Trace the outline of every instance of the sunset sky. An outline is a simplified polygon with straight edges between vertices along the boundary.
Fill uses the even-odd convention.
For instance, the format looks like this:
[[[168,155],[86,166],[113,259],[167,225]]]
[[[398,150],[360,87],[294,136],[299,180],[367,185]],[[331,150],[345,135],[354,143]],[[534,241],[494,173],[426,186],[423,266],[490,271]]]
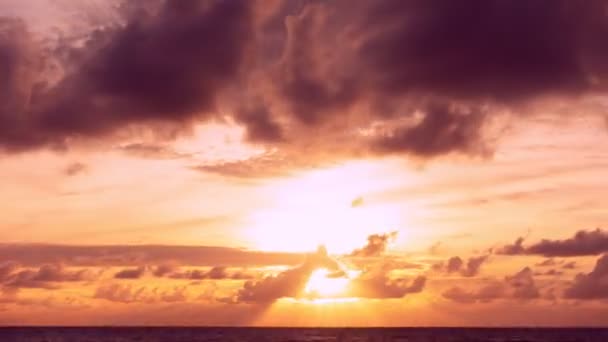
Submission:
[[[378,0],[292,1],[198,0],[0,0],[0,325],[244,325],[267,326],[401,326],[608,325],[608,0]]]

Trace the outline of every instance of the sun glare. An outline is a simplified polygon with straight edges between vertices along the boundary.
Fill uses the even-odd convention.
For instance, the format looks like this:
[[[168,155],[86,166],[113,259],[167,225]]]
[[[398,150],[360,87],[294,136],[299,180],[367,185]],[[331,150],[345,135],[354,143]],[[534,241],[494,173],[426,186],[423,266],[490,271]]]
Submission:
[[[258,210],[250,216],[249,229],[250,238],[259,249],[298,252],[305,252],[313,250],[320,244],[326,245],[328,249],[337,254],[347,253],[365,243],[367,236],[380,230],[396,230],[408,224],[404,222],[403,211],[390,205],[375,203],[367,203],[362,195],[376,191],[386,186],[385,177],[374,176],[378,171],[365,164],[357,163],[325,170],[315,171],[297,178],[281,181],[266,188],[274,202],[268,207]]]
[[[350,280],[349,278],[343,277],[330,277],[330,272],[326,269],[318,269],[313,272],[306,285],[305,290],[305,294],[315,297],[330,297],[343,294]]]

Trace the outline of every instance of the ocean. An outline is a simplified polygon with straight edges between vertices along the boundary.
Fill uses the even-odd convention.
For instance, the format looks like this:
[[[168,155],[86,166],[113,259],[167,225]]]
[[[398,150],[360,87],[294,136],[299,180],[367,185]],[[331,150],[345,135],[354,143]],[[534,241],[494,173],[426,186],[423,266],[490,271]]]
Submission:
[[[191,328],[139,327],[120,328],[116,327],[92,327],[88,328],[64,327],[6,327],[0,329],[0,341],[5,342],[123,342],[232,342],[294,342],[298,341],[307,342],[343,341],[378,342],[398,341],[403,342],[580,342],[597,341],[608,342],[608,329],[550,328]]]

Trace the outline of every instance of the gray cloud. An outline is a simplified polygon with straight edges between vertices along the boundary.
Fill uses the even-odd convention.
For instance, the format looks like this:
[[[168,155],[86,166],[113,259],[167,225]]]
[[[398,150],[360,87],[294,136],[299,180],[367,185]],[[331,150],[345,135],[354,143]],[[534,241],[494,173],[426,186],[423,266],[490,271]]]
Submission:
[[[167,276],[175,279],[210,280],[248,280],[256,278],[259,272],[253,272],[248,270],[240,269],[235,270],[224,266],[216,266],[209,269],[196,269],[182,270],[178,268],[175,268],[170,271],[165,271],[160,265],[153,274],[159,276]],[[163,275],[158,274],[163,270]]]
[[[565,0],[538,0],[524,3],[495,0],[466,0],[456,5],[448,0],[424,0],[356,2],[341,0],[270,6],[254,1],[134,1],[118,7],[120,21],[106,23],[83,38],[81,46],[60,46],[50,51],[39,46],[24,22],[18,19],[1,19],[0,30],[0,149],[10,151],[25,151],[44,147],[63,148],[82,138],[113,136],[127,126],[143,126],[171,139],[198,122],[223,119],[224,114],[246,128],[246,137],[253,142],[265,144],[287,153],[302,155],[309,148],[333,151],[332,156],[307,155],[309,159],[352,157],[374,154],[401,153],[426,159],[452,153],[487,154],[492,146],[484,137],[484,129],[498,112],[526,113],[528,103],[553,97],[568,99],[605,91],[608,24],[603,19],[604,0],[573,2]],[[44,70],[50,59],[60,62],[64,76],[50,83]],[[141,145],[131,150],[158,158],[157,151]],[[350,43],[334,44],[336,40]]]
[[[23,46],[32,40],[22,22],[3,22],[0,42],[1,70],[9,70],[1,75],[8,85],[8,92],[13,100],[6,105],[6,100],[2,101],[0,116],[2,127],[11,127],[10,131],[0,131],[0,146],[10,150],[23,150],[49,145],[63,145],[70,138],[78,136],[101,136],[134,123],[154,124],[159,123],[186,125],[202,113],[206,115],[215,109],[218,92],[236,80],[247,54],[246,50],[253,34],[250,1],[218,1],[206,3],[188,0],[179,2],[167,1],[156,7],[153,3],[138,2],[126,7],[141,9],[124,11],[125,25],[108,25],[92,34],[81,49],[73,51],[66,67],[72,71],[56,85],[37,94],[31,94],[38,75],[24,75],[32,66],[31,59],[47,57]],[[141,10],[145,5],[149,11]]]
[[[236,267],[278,265],[299,265],[304,259],[306,255],[299,253],[285,253],[252,251],[241,249],[224,247],[164,245],[64,245],[40,244],[0,244],[0,260],[13,260],[21,265],[38,267],[48,263],[59,263],[69,266],[123,266],[160,265],[169,262],[174,262],[180,265],[199,266],[231,266]]]
[[[455,256],[448,259],[447,262],[441,262],[433,265],[432,268],[436,271],[445,272],[449,274],[454,273],[458,273],[465,277],[473,277],[478,275],[480,271],[482,265],[486,262],[489,257],[488,255],[480,255],[482,256],[471,257],[467,260],[466,264],[459,256]]]
[[[528,266],[513,275],[507,276],[501,281],[494,279],[486,280],[484,285],[475,290],[466,290],[460,286],[455,286],[451,287],[442,293],[443,297],[449,300],[461,303],[488,303],[500,299],[531,300],[540,298],[541,295],[534,279],[532,271]]]
[[[495,281],[485,285],[476,291],[468,291],[458,286],[454,286],[443,292],[442,296],[447,299],[461,303],[477,303],[475,302],[487,303],[504,297],[506,291],[505,284]]]
[[[543,261],[536,264],[535,266],[542,267],[554,266],[557,265],[558,262],[554,259],[553,258],[549,258],[544,260]]]
[[[426,276],[418,276],[411,279],[400,278],[396,279],[390,279],[386,273],[373,271],[371,272],[362,274],[359,278],[353,279],[349,285],[348,293],[354,297],[367,298],[400,298],[409,294],[413,294],[422,292],[426,284]]]
[[[564,295],[565,298],[586,300],[599,299],[608,299],[608,254],[605,254],[598,259],[593,270],[588,274],[580,273],[575,277],[572,285],[565,290]]]
[[[506,245],[497,251],[498,254],[513,255],[542,255],[546,257],[567,257],[582,256],[597,255],[608,251],[608,232],[598,228],[594,230],[581,230],[575,233],[573,237],[562,240],[554,240],[544,239],[527,247],[523,245],[524,239],[520,237],[511,245]]]
[[[540,293],[535,283],[532,270],[528,266],[512,276],[508,276],[505,278],[507,283],[514,289],[512,296],[517,299],[534,299],[540,297]]]
[[[537,272],[533,275],[542,276],[560,276],[564,274],[562,271],[559,271],[555,269],[549,269],[549,270],[542,272]]]
[[[170,303],[177,302],[183,302],[188,300],[188,291],[186,287],[174,287],[167,289],[157,287],[137,286],[122,284],[110,284],[106,285],[103,285],[97,288],[93,298],[103,299],[114,302],[125,303],[151,303],[166,302]]]
[[[140,267],[129,269],[125,269],[118,272],[114,275],[114,278],[119,279],[137,279],[141,278],[148,272],[148,268],[144,266],[140,266]]]
[[[59,287],[59,283],[68,282],[92,281],[98,279],[102,271],[94,271],[87,269],[69,269],[60,264],[46,264],[41,266],[37,269],[23,269],[19,267],[17,263],[8,263],[0,267],[0,283],[6,287],[25,288],[40,288],[51,289]]]

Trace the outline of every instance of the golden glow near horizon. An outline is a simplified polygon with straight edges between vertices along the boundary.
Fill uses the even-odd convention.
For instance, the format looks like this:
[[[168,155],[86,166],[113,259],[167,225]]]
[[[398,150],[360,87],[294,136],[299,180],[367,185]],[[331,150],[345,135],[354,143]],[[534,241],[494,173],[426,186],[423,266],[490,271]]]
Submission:
[[[575,155],[566,162],[552,147],[539,152],[539,132],[529,125],[525,134],[508,147],[498,150],[492,163],[464,164],[432,163],[419,171],[392,159],[348,162],[328,168],[298,172],[292,175],[252,181],[192,171],[180,160],[144,160],[113,153],[75,153],[70,156],[89,165],[87,171],[67,179],[60,174],[66,157],[44,152],[1,160],[0,175],[15,182],[5,183],[0,195],[6,210],[2,218],[3,238],[10,242],[41,242],[88,246],[93,244],[116,245],[142,245],[142,251],[113,255],[99,254],[71,260],[73,250],[55,258],[68,264],[54,278],[70,280],[48,284],[31,282],[26,286],[47,286],[0,293],[0,322],[44,324],[104,323],[309,325],[490,324],[497,321],[518,324],[526,317],[539,317],[537,322],[598,322],[601,316],[591,301],[583,302],[574,309],[560,295],[578,273],[589,274],[599,257],[577,257],[575,268],[563,268],[568,258],[555,258],[555,267],[536,266],[546,259],[541,256],[515,257],[492,255],[483,265],[476,277],[466,277],[463,272],[434,271],[433,265],[459,255],[464,261],[484,253],[491,246],[501,246],[527,234],[528,226],[533,227],[526,244],[546,238],[569,239],[575,230],[594,227],[606,213],[604,207],[584,206],[605,192],[603,162],[587,164],[585,155]],[[396,242],[387,241],[388,252],[348,261],[347,277],[331,277],[330,271],[320,268],[304,281],[304,292],[295,298],[274,298],[302,259],[285,260],[269,252],[313,252],[320,243],[326,245],[331,257],[344,258],[367,243],[368,235],[398,232]],[[534,284],[542,295],[521,305],[522,315],[504,314],[516,298],[509,288],[495,294],[504,296],[487,301],[474,299],[478,294],[490,296],[495,284],[519,273],[525,266],[534,269]],[[172,262],[175,254],[148,260],[147,255],[166,255],[147,245],[174,245],[180,260],[158,281],[158,267]],[[606,153],[596,145],[597,136],[590,134],[576,140],[577,148],[598,157]],[[363,299],[348,292],[351,284],[361,285],[360,276],[368,270],[380,272],[381,277],[366,279]],[[237,247],[233,250],[183,253],[178,245]],[[18,270],[38,271],[28,258],[38,254],[31,251],[13,255],[23,263]],[[247,283],[262,285],[251,303],[239,297]],[[421,293],[409,291],[416,276],[429,277]],[[551,188],[559,185],[568,191],[571,201],[557,198]],[[568,145],[575,139],[565,133],[556,137],[553,143]],[[565,208],[572,214],[546,217],[537,213],[556,212]],[[225,153],[234,161],[255,152],[239,152]],[[452,285],[463,289],[453,297],[444,295]],[[549,299],[548,286],[555,286],[556,305]],[[73,281],[80,270],[89,271],[82,281]],[[73,260],[95,266],[69,266]],[[127,270],[127,278],[115,277],[121,270]],[[183,151],[196,152],[194,144]],[[547,275],[552,268],[559,277]],[[43,161],[48,170],[36,167]],[[240,256],[243,250],[256,252]],[[519,283],[530,284],[527,277]],[[133,172],[122,172],[124,166]]]

